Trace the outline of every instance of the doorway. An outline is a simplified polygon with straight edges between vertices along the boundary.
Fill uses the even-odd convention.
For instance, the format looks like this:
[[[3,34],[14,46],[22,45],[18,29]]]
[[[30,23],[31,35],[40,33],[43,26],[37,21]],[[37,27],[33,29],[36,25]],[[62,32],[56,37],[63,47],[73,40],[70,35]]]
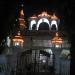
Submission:
[[[35,75],[38,73],[47,73],[45,74],[49,73],[51,75],[54,73],[54,54],[53,53],[49,53],[46,51],[41,49],[39,50],[28,50],[22,53],[20,57],[19,58],[21,59],[18,60],[17,69],[16,75],[27,75],[28,74],[29,75],[33,73],[35,73]]]

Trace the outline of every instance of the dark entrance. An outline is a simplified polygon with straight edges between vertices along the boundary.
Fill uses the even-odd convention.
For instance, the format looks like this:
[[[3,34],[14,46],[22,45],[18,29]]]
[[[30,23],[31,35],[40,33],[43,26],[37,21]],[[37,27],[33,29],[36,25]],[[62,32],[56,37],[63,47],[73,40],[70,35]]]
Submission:
[[[39,30],[49,30],[49,26],[46,22],[42,22],[39,26]]]
[[[53,75],[54,71],[54,55],[53,54],[49,54],[48,52],[41,50],[28,50],[24,52],[21,54],[19,61],[18,59],[17,68],[17,70],[16,75],[36,75],[42,73],[47,75],[50,74],[48,75]]]

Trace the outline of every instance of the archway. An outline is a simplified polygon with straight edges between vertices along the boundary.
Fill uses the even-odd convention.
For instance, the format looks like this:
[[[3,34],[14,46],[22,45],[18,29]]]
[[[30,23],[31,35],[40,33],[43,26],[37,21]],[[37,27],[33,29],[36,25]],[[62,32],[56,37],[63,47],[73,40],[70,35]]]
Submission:
[[[39,27],[38,30],[49,30],[49,26],[48,23],[44,22],[42,22]]]
[[[58,21],[54,20],[52,21],[51,22],[51,29],[54,28],[54,29],[58,30],[58,27],[57,22]]]
[[[33,19],[30,23],[29,30],[33,30],[33,26],[36,25],[36,21],[34,20]]]
[[[54,73],[53,70],[54,72],[54,68],[53,65],[54,67],[53,62],[54,61],[51,61],[50,59],[51,55],[53,55],[47,52],[48,51],[40,50],[35,51],[37,50],[28,50],[24,52],[23,52],[19,58],[17,66],[17,70],[16,74],[19,75],[25,75],[32,72],[37,73],[38,72],[39,73],[43,72],[47,72],[51,74],[52,73]],[[53,63],[50,63],[50,61],[52,62]],[[52,57],[51,60],[52,58],[53,59]]]
[[[52,31],[56,31],[57,29],[55,24],[53,24],[51,28]]]
[[[50,28],[50,24],[48,19],[46,18],[41,18],[38,22],[36,28],[36,30],[38,30],[41,23],[45,22],[46,23],[49,25],[49,30]]]
[[[36,30],[36,24],[33,24],[32,30]]]

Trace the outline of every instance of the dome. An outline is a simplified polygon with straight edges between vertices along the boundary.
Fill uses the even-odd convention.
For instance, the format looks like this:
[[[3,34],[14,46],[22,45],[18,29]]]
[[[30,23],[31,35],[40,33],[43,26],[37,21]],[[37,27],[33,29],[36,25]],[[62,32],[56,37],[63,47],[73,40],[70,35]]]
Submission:
[[[16,36],[13,36],[15,37],[11,40],[13,41],[13,45],[18,46],[23,46],[24,40],[23,36],[21,34],[19,30]]]
[[[55,44],[62,44],[63,43],[63,39],[58,36],[58,33],[56,33],[56,36],[52,39],[52,43]]]

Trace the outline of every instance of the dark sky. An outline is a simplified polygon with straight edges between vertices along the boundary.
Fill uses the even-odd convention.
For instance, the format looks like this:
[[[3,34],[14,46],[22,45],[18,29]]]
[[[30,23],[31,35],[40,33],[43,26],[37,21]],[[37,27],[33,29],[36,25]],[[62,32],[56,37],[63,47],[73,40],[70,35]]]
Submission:
[[[61,20],[62,24],[64,20],[64,25],[68,31],[72,33],[73,35],[74,33],[75,32],[73,23],[74,19],[73,19],[75,15],[73,11],[74,11],[74,6],[75,8],[74,3],[72,0],[71,1],[61,0],[63,1],[57,0],[0,0],[0,38],[2,38],[6,36],[9,31],[11,27],[12,25],[13,27],[13,23],[15,19],[15,17],[17,13],[16,13],[19,7],[19,3],[20,5],[21,1],[24,1],[24,9],[26,18],[27,18],[33,14],[38,13],[41,11],[45,10],[49,12],[53,11],[56,12],[59,17],[61,17],[62,21]]]

